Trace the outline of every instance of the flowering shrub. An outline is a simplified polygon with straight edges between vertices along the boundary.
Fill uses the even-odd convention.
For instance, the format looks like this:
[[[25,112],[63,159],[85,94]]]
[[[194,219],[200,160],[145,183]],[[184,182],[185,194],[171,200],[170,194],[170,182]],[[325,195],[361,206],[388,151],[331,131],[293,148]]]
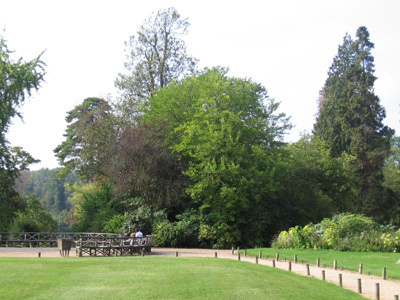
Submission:
[[[332,249],[342,251],[351,251],[364,252],[369,251],[392,252],[400,252],[400,229],[396,231],[392,226],[383,226],[375,223],[372,219],[359,214],[354,214],[344,213],[329,219],[325,219],[318,224],[309,224],[303,227],[297,226],[291,228],[287,231],[282,231],[272,244],[277,248],[290,248],[297,249],[318,247],[316,248]]]

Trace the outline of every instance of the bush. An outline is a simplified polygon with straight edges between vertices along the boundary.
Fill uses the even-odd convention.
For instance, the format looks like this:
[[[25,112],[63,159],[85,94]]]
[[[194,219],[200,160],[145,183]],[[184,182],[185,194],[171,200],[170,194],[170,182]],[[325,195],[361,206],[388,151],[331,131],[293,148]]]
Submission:
[[[299,225],[289,229],[289,231],[282,231],[272,244],[277,248],[289,248],[296,249],[316,247],[341,251],[352,251],[363,252],[370,251],[393,252],[400,251],[400,230],[395,232],[393,227],[387,226],[381,226],[373,221],[372,219],[359,214],[354,214],[344,213],[329,219],[325,219],[319,224],[310,224],[302,228]]]

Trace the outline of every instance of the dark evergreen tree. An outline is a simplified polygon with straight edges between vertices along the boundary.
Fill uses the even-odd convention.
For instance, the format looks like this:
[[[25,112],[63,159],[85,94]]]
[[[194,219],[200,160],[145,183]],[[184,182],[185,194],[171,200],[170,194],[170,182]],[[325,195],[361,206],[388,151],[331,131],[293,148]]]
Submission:
[[[357,31],[355,41],[349,35],[345,36],[343,45],[339,47],[338,53],[328,73],[328,77],[321,94],[319,114],[313,132],[332,147],[332,156],[339,156],[344,152],[355,157],[353,166],[357,181],[357,196],[353,204],[353,210],[379,218],[384,218],[386,213],[391,209],[391,199],[385,192],[382,186],[383,177],[382,172],[384,161],[390,150],[390,139],[394,131],[382,123],[386,115],[385,110],[380,104],[380,99],[374,92],[374,83],[376,79],[374,75],[374,59],[371,53],[374,45],[369,39],[369,33],[366,27],[360,27]]]

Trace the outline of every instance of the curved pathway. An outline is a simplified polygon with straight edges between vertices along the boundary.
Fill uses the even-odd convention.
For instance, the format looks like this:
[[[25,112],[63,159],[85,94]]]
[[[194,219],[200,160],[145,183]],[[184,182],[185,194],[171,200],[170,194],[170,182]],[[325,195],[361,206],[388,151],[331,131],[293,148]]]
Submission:
[[[394,295],[400,295],[400,281],[394,280],[385,280],[376,276],[361,274],[354,272],[343,270],[336,270],[329,268],[316,267],[315,265],[309,265],[310,276],[318,279],[322,279],[322,271],[324,271],[326,281],[339,285],[339,273],[342,277],[342,284],[343,288],[357,292],[359,287],[359,279],[361,279],[362,296],[369,299],[377,299],[377,282],[379,285],[379,295],[381,300],[391,300],[396,299]],[[232,250],[189,249],[157,248],[152,248],[151,255],[164,256],[176,256],[178,252],[178,257],[215,257],[216,252],[218,258],[227,259],[238,260],[237,254],[232,255]],[[7,247],[9,248],[0,247],[0,257],[38,257],[38,253],[40,252],[41,257],[60,257],[59,251],[55,248],[17,248]],[[302,263],[296,263],[290,262],[291,271],[303,276],[308,276],[307,271],[307,265]],[[275,267],[280,269],[289,271],[289,262],[275,261]],[[270,259],[257,259],[258,264],[273,267],[273,261]],[[242,254],[239,259],[244,262],[256,263],[256,257],[244,257]],[[75,249],[71,249],[70,256],[75,257]]]

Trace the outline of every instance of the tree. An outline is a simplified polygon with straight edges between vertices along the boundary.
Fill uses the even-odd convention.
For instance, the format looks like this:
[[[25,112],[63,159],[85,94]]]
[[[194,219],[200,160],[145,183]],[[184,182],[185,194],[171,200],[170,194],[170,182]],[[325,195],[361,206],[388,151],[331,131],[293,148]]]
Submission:
[[[180,37],[186,34],[189,26],[187,19],[182,19],[178,12],[173,7],[168,9],[160,10],[154,15],[146,20],[137,33],[137,37],[131,36],[129,41],[126,45],[127,59],[125,64],[128,74],[119,74],[114,84],[122,91],[122,97],[121,110],[124,116],[129,119],[136,116],[140,110],[140,106],[145,103],[153,95],[157,88],[161,88],[167,86],[169,82],[183,78],[192,72],[195,68],[196,60],[186,54],[185,42]]]
[[[27,168],[28,165],[37,161],[19,147],[11,147],[6,137],[12,118],[16,116],[22,117],[18,110],[24,103],[27,97],[39,88],[44,76],[44,64],[40,59],[40,55],[36,58],[25,63],[22,58],[15,62],[10,57],[11,52],[8,48],[4,39],[0,35],[0,231],[7,230],[12,220],[17,212],[22,210],[25,206],[14,189],[14,185],[20,171]]]
[[[77,171],[80,176],[86,180],[105,175],[105,169],[110,158],[109,152],[107,150],[109,145],[114,143],[116,138],[116,122],[111,107],[106,100],[99,98],[86,98],[82,103],[67,113],[66,120],[69,124],[64,135],[66,138],[54,151],[60,163],[64,167],[59,174],[64,175],[72,171]]]
[[[319,113],[314,129],[314,133],[331,146],[333,155],[337,157],[346,152],[356,158],[353,165],[357,180],[357,197],[353,208],[356,212],[360,212],[380,218],[384,218],[383,203],[376,197],[383,192],[382,187],[382,170],[385,158],[388,156],[390,148],[390,139],[394,131],[382,123],[385,116],[385,110],[380,104],[379,97],[374,94],[374,83],[376,79],[374,75],[374,59],[371,53],[374,45],[369,39],[369,34],[366,27],[360,27],[356,34],[356,40],[352,40],[350,36],[346,35],[342,47],[341,45],[328,74],[328,78],[323,89]]]
[[[268,97],[266,90],[260,85],[245,79],[227,77],[225,69],[206,70],[200,75],[187,78],[178,83],[172,83],[166,88],[159,90],[149,101],[149,107],[142,119],[151,124],[167,123],[166,141],[172,150],[180,154],[182,160],[187,161],[188,167],[184,173],[192,180],[187,190],[196,208],[208,218],[208,224],[219,233],[214,246],[228,246],[239,243],[254,244],[259,232],[255,232],[245,235],[251,209],[266,200],[277,189],[277,184],[274,180],[274,161],[278,156],[283,133],[289,126],[283,114],[274,114],[279,105]]]

